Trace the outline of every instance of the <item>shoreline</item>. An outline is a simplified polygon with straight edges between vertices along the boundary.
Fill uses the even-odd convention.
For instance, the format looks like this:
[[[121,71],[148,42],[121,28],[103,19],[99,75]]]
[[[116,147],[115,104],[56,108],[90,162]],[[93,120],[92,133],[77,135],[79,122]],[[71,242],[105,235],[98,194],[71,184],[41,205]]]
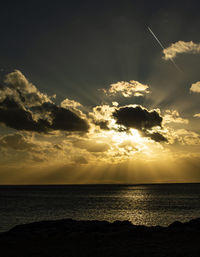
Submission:
[[[200,256],[200,218],[183,223],[176,221],[167,227],[155,226],[149,227],[142,225],[134,225],[128,221],[118,221],[112,222],[92,220],[77,220],[67,219],[35,222],[27,224],[18,225],[6,232],[0,232],[0,242],[1,252],[5,254],[1,257],[11,257],[18,256],[23,257],[27,256],[48,257],[62,257],[66,256],[73,257],[87,256],[102,257],[113,256],[126,257],[142,257],[161,256],[193,257]]]

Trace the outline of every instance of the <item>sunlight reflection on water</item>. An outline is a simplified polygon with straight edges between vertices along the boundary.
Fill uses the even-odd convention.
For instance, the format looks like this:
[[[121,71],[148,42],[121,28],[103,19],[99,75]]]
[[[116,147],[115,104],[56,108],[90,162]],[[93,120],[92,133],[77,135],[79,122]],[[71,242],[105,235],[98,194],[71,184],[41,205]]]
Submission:
[[[110,185],[66,186],[53,186],[11,187],[0,187],[0,230],[3,231],[8,229],[17,224],[49,219],[61,219],[65,218],[105,220],[111,221],[118,220],[130,220],[133,224],[148,225],[159,225],[166,226],[175,221],[175,220],[186,221],[193,218],[198,218],[200,211],[200,184],[170,184],[166,185],[142,185],[124,186]]]

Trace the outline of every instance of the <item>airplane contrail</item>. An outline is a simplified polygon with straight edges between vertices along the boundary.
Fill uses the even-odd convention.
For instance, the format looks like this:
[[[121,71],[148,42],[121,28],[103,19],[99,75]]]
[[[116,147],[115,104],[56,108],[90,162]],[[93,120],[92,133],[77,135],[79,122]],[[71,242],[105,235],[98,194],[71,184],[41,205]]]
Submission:
[[[165,49],[161,42],[159,40],[150,28],[151,27],[147,27],[150,32],[157,41],[163,50]]]
[[[159,44],[163,50],[165,50],[164,46],[162,44],[159,39],[158,39],[154,33],[151,29],[150,27],[147,27],[150,32]],[[182,71],[171,57],[170,59],[171,61],[177,69],[181,72],[182,72]]]

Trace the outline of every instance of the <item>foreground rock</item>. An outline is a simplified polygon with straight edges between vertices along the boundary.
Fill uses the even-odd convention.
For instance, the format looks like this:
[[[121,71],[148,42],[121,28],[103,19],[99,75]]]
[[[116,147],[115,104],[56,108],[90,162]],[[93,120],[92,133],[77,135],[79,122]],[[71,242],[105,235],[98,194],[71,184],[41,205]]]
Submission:
[[[175,222],[166,228],[162,227],[154,227],[136,226],[127,221],[122,222],[118,221],[111,223],[103,221],[77,221],[66,219],[67,220],[49,221],[45,221],[22,225],[19,225],[7,232],[0,234],[0,257],[14,256],[19,257],[41,257],[75,257],[91,257],[110,257],[114,256],[125,257],[146,257],[157,256],[162,257],[166,256],[175,257],[200,257],[200,219],[196,219],[186,223]]]

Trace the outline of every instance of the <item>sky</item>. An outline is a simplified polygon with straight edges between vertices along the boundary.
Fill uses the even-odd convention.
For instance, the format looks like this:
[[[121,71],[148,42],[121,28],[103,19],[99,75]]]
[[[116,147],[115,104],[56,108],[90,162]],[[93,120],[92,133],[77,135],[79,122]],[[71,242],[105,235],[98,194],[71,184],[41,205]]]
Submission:
[[[192,0],[188,2],[172,1],[112,1],[94,1],[69,0],[65,1],[5,1],[1,4],[0,15],[0,28],[1,32],[0,51],[0,184],[84,184],[113,183],[118,184],[200,182],[200,77],[199,73],[200,61],[200,34],[199,1]]]

